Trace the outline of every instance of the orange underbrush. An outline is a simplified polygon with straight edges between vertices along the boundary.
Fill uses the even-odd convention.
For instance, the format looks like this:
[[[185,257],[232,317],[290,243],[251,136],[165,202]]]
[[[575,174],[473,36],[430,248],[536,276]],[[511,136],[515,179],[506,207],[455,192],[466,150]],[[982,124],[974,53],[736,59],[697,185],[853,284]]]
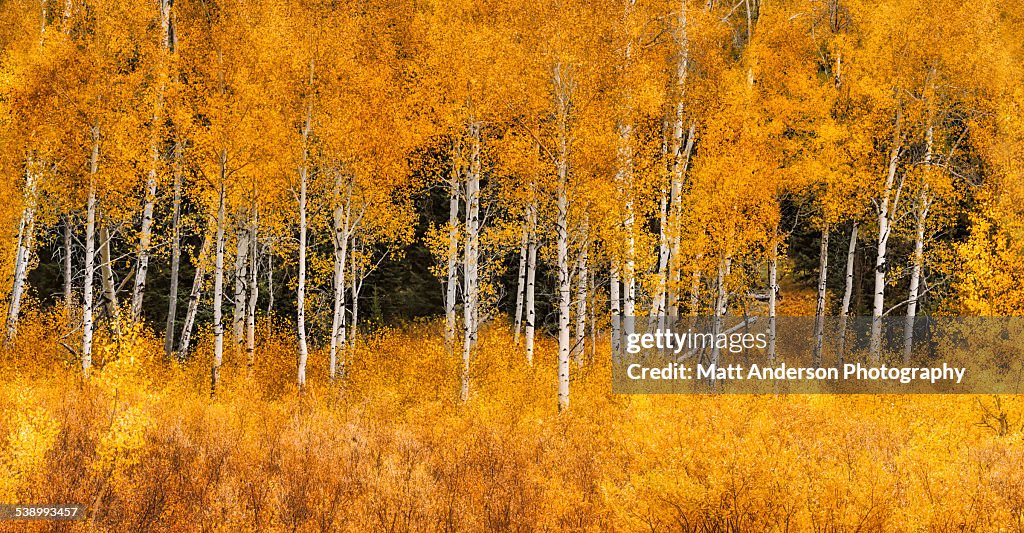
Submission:
[[[484,333],[473,367],[472,398],[466,405],[457,401],[459,362],[446,351],[433,324],[381,331],[361,339],[343,383],[327,383],[325,350],[311,354],[310,388],[300,395],[293,385],[295,351],[285,332],[277,334],[265,323],[254,369],[246,368],[244,355],[228,351],[223,384],[214,399],[209,397],[209,346],[202,343],[186,365],[162,361],[161,342],[144,331],[125,330],[119,343],[103,337],[96,372],[83,382],[67,350],[48,337],[44,318],[35,318],[1,357],[5,378],[0,386],[0,502],[85,504],[87,521],[62,524],[69,530],[166,531],[582,530],[787,531],[908,531],[1023,530],[1024,521],[1024,448],[1020,423],[1024,405],[1017,397],[929,396],[612,396],[604,348],[599,348],[597,362],[573,371],[571,410],[557,415],[553,346],[542,342],[537,364],[530,369],[504,329],[494,326]],[[0,522],[6,530],[52,529],[53,523]]]

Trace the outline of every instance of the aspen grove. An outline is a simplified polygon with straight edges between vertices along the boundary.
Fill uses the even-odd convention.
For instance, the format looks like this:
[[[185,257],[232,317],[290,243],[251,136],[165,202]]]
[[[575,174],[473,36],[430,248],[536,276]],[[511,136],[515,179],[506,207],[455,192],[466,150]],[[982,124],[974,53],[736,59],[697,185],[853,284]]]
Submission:
[[[63,498],[88,504],[91,528],[186,529],[224,522],[236,529],[597,529],[768,530],[797,529],[987,529],[1024,520],[1019,467],[1024,406],[1014,399],[910,399],[704,398],[624,399],[611,394],[609,372],[634,330],[702,316],[721,334],[736,316],[760,315],[768,325],[767,351],[774,356],[778,317],[812,316],[816,367],[839,320],[838,359],[854,349],[845,332],[853,317],[870,319],[869,359],[894,349],[909,362],[919,316],[1018,316],[1024,309],[1024,7],[1014,3],[937,0],[563,0],[558,2],[395,0],[8,0],[0,2],[0,274],[6,304],[0,413],[0,446],[0,502]],[[843,470],[831,464],[802,465],[819,475],[800,482],[796,465],[827,433],[769,416],[774,413],[838,432],[862,454],[849,460],[850,484],[836,497],[822,480]],[[231,497],[167,478],[158,491],[145,459],[190,466]],[[953,487],[938,496],[916,485],[901,493],[899,471],[932,468]],[[32,477],[69,458],[81,486]],[[903,317],[899,347],[883,344],[883,317]],[[375,474],[354,455],[365,448],[389,465]],[[668,431],[637,429],[657,417],[674,420],[682,437]],[[262,460],[278,480],[244,487]],[[985,472],[959,475],[941,462],[989,464]],[[770,488],[781,483],[804,499],[789,507]],[[968,494],[982,494],[970,510],[940,510]],[[316,488],[299,483],[301,472],[328,469]],[[219,506],[220,517],[197,517],[196,502]],[[912,419],[943,416],[938,427],[917,430]],[[760,447],[751,462],[731,454],[740,446]],[[672,447],[668,466],[645,456]],[[194,439],[203,456],[187,455],[182,439]],[[885,494],[868,502],[871,475]],[[482,507],[487,490],[505,507]],[[243,452],[229,451],[230,435],[239,435]],[[630,457],[642,471],[615,470]],[[721,435],[715,413],[737,434]],[[160,501],[159,490],[191,501]],[[723,486],[737,471],[749,481]],[[884,434],[901,442],[884,451]],[[250,407],[265,427],[244,417]]]

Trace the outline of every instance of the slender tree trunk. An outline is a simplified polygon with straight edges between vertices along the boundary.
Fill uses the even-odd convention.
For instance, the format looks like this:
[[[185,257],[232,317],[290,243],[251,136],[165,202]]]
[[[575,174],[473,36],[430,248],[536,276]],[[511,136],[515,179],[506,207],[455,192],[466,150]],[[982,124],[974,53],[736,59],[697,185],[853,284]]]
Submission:
[[[588,305],[590,325],[590,350],[588,363],[592,364],[596,357],[597,334],[596,309],[597,304],[596,297],[596,276],[593,269],[588,269],[588,277],[590,301]]]
[[[183,145],[178,131],[175,131],[175,137],[172,152],[172,165],[173,185],[171,265],[167,324],[165,334],[165,352],[169,358],[174,350],[175,340],[174,336],[177,314],[180,267],[181,243],[181,228],[182,174],[182,155]],[[162,24],[164,45],[171,54],[175,53],[177,42],[171,15],[173,0],[161,0]],[[177,72],[173,77],[178,81]]]
[[[618,362],[622,354],[622,347],[621,342],[622,332],[621,321],[622,321],[620,284],[617,261],[613,258],[610,265],[609,286],[610,299],[611,329],[612,358],[614,362]]]
[[[245,319],[249,276],[248,269],[248,256],[250,245],[249,239],[250,231],[247,224],[242,226],[240,215],[238,222],[236,253],[234,267],[234,291],[232,315],[232,329],[234,345],[233,355],[240,355],[242,346],[245,340]]]
[[[559,351],[558,360],[558,405],[560,411],[567,409],[569,405],[569,374],[570,342],[569,329],[571,294],[570,277],[568,262],[568,234],[566,226],[568,215],[568,204],[566,176],[564,154],[561,154],[559,164],[559,183],[557,195],[557,252],[559,323],[558,338]]]
[[[211,242],[211,236],[208,231],[204,236],[199,252],[196,256],[195,273],[191,289],[185,317],[182,328],[181,340],[178,349],[178,358],[183,361],[187,356],[203,287],[207,265],[206,260]]]
[[[107,316],[111,321],[116,336],[119,338],[121,334],[119,318],[119,305],[114,277],[112,259],[110,250],[112,237],[108,226],[105,221],[100,226],[99,231],[101,262],[101,278]]]
[[[274,278],[273,261],[273,247],[272,242],[268,242],[266,252],[268,264],[267,269],[268,296],[267,315],[270,316],[273,314],[274,302],[274,287],[273,282]]]
[[[63,247],[64,251],[63,264],[63,275],[64,287],[63,296],[66,315],[68,323],[70,324],[74,306],[73,263],[72,264],[73,252],[73,232],[71,215],[67,214],[63,216]]]
[[[635,331],[636,319],[636,227],[633,146],[633,117],[634,109],[632,87],[629,83],[624,87],[622,114],[616,122],[617,144],[617,159],[616,188],[624,200],[623,230],[625,234],[625,246],[621,275],[623,284],[622,305],[626,321],[623,326],[627,337]],[[628,30],[636,0],[626,0],[623,15],[623,27],[627,29],[624,39],[623,54],[621,60],[621,69],[625,72],[632,71],[634,38]],[[568,102],[565,94],[560,92],[558,103],[560,107],[559,112],[566,111],[558,118],[563,119],[560,133],[567,136]],[[567,158],[567,154],[560,152],[560,157]]]
[[[258,213],[254,205],[252,215],[249,241],[250,247],[248,304],[246,308],[246,345],[247,363],[251,373],[255,363],[255,317],[259,291],[258,284],[258,225]]]
[[[663,317],[666,312],[666,296],[668,276],[668,268],[670,248],[669,244],[668,209],[668,191],[663,185],[661,190],[659,204],[659,237],[656,290],[653,296],[648,328],[652,330],[658,321],[659,330],[665,327]]]
[[[537,230],[537,206],[534,199],[528,206],[528,214],[529,236],[527,248],[527,260],[525,296],[525,347],[527,363],[532,367],[534,358],[536,315],[535,300],[535,289],[538,241]]]
[[[911,358],[913,346],[915,324],[918,305],[923,260],[925,225],[925,220],[929,209],[930,201],[926,190],[921,192],[920,199],[921,205],[917,214],[915,232],[915,246],[912,261],[913,261],[905,321],[903,343],[903,363],[909,363]]]
[[[298,283],[297,288],[297,319],[298,341],[298,385],[301,391],[306,385],[306,367],[308,355],[305,321],[306,256],[307,234],[307,171],[304,152],[303,165],[300,171],[300,186],[298,203],[299,215]]]
[[[211,374],[211,395],[215,395],[219,379],[220,368],[223,360],[224,336],[223,311],[225,242],[225,205],[226,153],[221,151],[221,169],[218,197],[218,207],[216,228],[215,261],[214,306],[214,359]],[[184,341],[183,351],[186,347]]]
[[[26,165],[26,177],[24,197],[25,204],[20,221],[18,239],[16,248],[15,267],[13,285],[7,319],[7,341],[11,340],[16,334],[22,299],[26,282],[28,268],[32,253],[33,236],[35,223],[37,176],[34,168],[35,164],[30,158]]]
[[[181,211],[182,189],[181,152],[181,142],[176,140],[173,152],[174,163],[173,168],[173,189],[171,253],[170,282],[168,305],[168,314],[165,332],[165,340],[164,345],[165,353],[169,358],[174,351],[175,324],[177,311],[181,247]]]
[[[558,348],[558,407],[560,412],[568,409],[570,402],[569,392],[570,352],[570,333],[569,328],[571,296],[571,283],[568,256],[568,212],[569,208],[568,189],[569,167],[569,121],[571,89],[563,78],[562,67],[560,62],[555,68],[555,77],[558,130],[558,149],[556,161],[557,187],[557,204],[556,227],[558,282]],[[631,315],[633,310],[632,275],[632,258],[627,249],[627,313]],[[631,214],[627,214],[627,241],[632,241]],[[628,199],[627,201],[627,213],[631,211]],[[620,140],[623,136],[623,131],[620,127]],[[631,187],[627,197],[632,194]],[[628,130],[625,134],[628,139]]]
[[[89,376],[92,363],[92,351],[94,326],[93,315],[93,282],[95,275],[95,238],[96,216],[96,175],[98,171],[99,146],[100,140],[99,127],[93,126],[92,131],[93,146],[90,159],[89,182],[89,189],[86,213],[84,281],[83,288],[83,321],[82,352],[81,360],[83,373],[85,377]]]
[[[307,186],[309,166],[309,138],[312,128],[313,103],[311,99],[307,102],[303,128],[301,132],[302,154],[302,159],[299,171],[300,182],[298,199],[299,221],[298,277],[297,290],[297,324],[298,346],[298,363],[297,380],[300,391],[304,390],[306,385],[306,370],[308,355],[305,318],[306,267],[307,241]],[[309,73],[308,88],[313,87],[315,62],[311,57],[309,65]]]
[[[695,137],[695,125],[691,123],[687,132],[686,142],[681,155],[677,153],[674,159],[674,169],[670,192],[670,204],[671,210],[669,218],[671,248],[669,266],[669,283],[671,287],[669,294],[669,314],[674,317],[679,317],[679,307],[683,264],[682,249],[683,223],[683,209],[682,190],[686,177]],[[681,120],[677,110],[677,123]]]
[[[619,152],[620,176],[619,180],[622,185],[626,199],[624,228],[626,235],[626,245],[623,276],[623,313],[626,318],[624,326],[624,333],[627,337],[635,331],[636,315],[635,311],[636,293],[635,260],[635,217],[633,201],[633,167],[631,139],[632,131],[632,124],[619,123]]]
[[[688,139],[684,149],[683,138],[683,127],[685,114],[686,83],[688,75],[690,54],[688,32],[687,5],[685,0],[680,0],[674,37],[676,47],[675,86],[673,91],[674,107],[672,146],[672,173],[670,189],[670,200],[671,204],[670,225],[671,254],[668,277],[671,288],[669,296],[669,312],[674,318],[679,316],[679,283],[681,279],[682,258],[681,253],[682,227],[682,188],[694,135],[694,124],[690,125]]]
[[[162,61],[159,76],[156,104],[152,118],[150,148],[151,161],[145,187],[143,212],[137,254],[137,266],[134,283],[131,311],[131,321],[138,322],[142,319],[143,304],[148,272],[152,238],[153,217],[155,204],[159,162],[161,157],[159,148],[161,123],[163,119],[163,109],[166,80]],[[173,0],[159,0],[159,17],[161,28],[161,45],[164,50],[170,51],[170,7]]]
[[[528,251],[529,229],[528,215],[524,214],[522,225],[522,233],[520,247],[519,266],[517,282],[516,299],[516,304],[514,318],[514,335],[513,340],[514,344],[518,345],[520,341],[520,336],[522,325],[526,278],[526,267]]]
[[[137,255],[137,266],[133,291],[131,311],[131,319],[136,322],[141,321],[144,295],[149,263],[156,190],[157,184],[157,166],[159,162],[159,150],[154,139],[151,144],[151,165],[145,186],[145,196]],[[154,120],[159,120],[159,115],[154,115]]]
[[[359,303],[360,289],[361,289],[359,264],[355,260],[351,260],[351,276],[352,280],[350,289],[351,293],[351,326],[349,348],[350,351],[354,351],[358,338]],[[354,237],[351,245],[354,252],[356,249],[356,242]]]
[[[929,194],[929,188],[927,183],[922,183],[916,208],[915,245],[912,264],[911,275],[904,329],[903,348],[903,363],[909,363],[912,355],[914,336],[914,329],[918,307],[919,294],[923,265],[924,241],[926,220],[932,201]],[[926,152],[924,161],[926,169],[931,167],[932,155],[934,128],[930,123],[926,131]]]
[[[648,330],[652,330],[657,325],[659,329],[664,329],[666,325],[664,316],[668,308],[667,296],[668,268],[670,250],[669,221],[669,192],[672,166],[669,161],[669,136],[670,124],[667,116],[662,119],[661,152],[661,160],[665,174],[660,181],[659,202],[659,223],[658,258],[656,266],[656,278],[655,291],[652,299],[651,310],[648,325]]]
[[[474,121],[469,126],[469,138],[471,143],[469,165],[466,181],[466,218],[465,222],[466,232],[464,269],[464,324],[463,361],[461,381],[461,398],[463,402],[468,401],[469,395],[470,367],[471,357],[477,341],[479,284],[479,235],[480,153],[480,124]]]
[[[858,222],[854,221],[852,227],[848,249],[846,265],[844,294],[840,313],[839,330],[838,362],[840,366],[844,363],[847,332],[847,322],[849,314],[854,284],[854,270],[856,255],[856,249],[859,226]]]
[[[588,287],[588,236],[587,219],[583,221],[583,235],[580,252],[577,262],[577,301],[575,341],[573,345],[577,366],[581,367],[584,361],[587,309]]]
[[[334,267],[334,291],[329,362],[329,378],[332,382],[337,378],[338,356],[339,342],[343,347],[345,343],[343,336],[343,323],[345,311],[344,307],[345,281],[344,259],[341,247],[335,242],[334,247],[335,260]]]
[[[339,346],[344,348],[347,342],[346,335],[345,294],[346,280],[345,276],[348,251],[348,245],[352,190],[352,181],[348,180],[347,187],[342,183],[344,174],[340,171],[336,175],[335,189],[336,203],[333,214],[334,236],[332,240],[335,257],[334,282],[334,303],[332,323],[332,332],[330,348],[330,360],[329,375],[331,380],[335,379],[337,374],[338,354]],[[341,377],[345,376],[345,363],[344,358],[341,362]],[[342,190],[344,186],[345,192],[342,198]]]
[[[458,261],[459,219],[460,177],[462,166],[462,140],[455,140],[453,147],[453,159],[449,182],[449,238],[446,291],[445,298],[446,323],[445,332],[445,341],[449,351],[453,353],[456,333],[456,302],[458,282]]]
[[[820,246],[819,269],[819,276],[816,307],[815,336],[815,340],[813,356],[813,363],[815,367],[820,367],[822,354],[824,330],[828,261],[828,251],[830,232],[827,227],[822,231]]]
[[[882,197],[878,209],[878,231],[877,254],[874,275],[874,288],[870,350],[871,358],[877,361],[881,353],[882,316],[884,312],[884,302],[887,265],[887,246],[891,231],[890,225],[892,213],[896,210],[898,199],[898,193],[895,199],[891,199],[896,183],[896,177],[901,146],[900,126],[901,116],[898,111],[896,121],[896,126],[888,163],[888,169]]]
[[[623,311],[627,319],[625,326],[627,336],[633,331],[635,323],[635,298],[636,294],[635,267],[635,228],[632,137],[633,127],[630,106],[631,95],[627,93],[625,97],[627,102],[623,117],[618,120],[616,125],[617,135],[617,160],[618,168],[615,179],[618,192],[624,199],[624,212],[623,229],[625,233],[626,247],[623,262],[622,280],[624,285],[623,304]],[[632,37],[627,37],[623,50],[622,69],[628,70],[632,62]],[[635,4],[634,0],[626,0],[624,17],[628,19]],[[568,105],[564,100],[563,95],[559,95],[559,105],[564,107]],[[562,124],[563,130],[567,126]]]

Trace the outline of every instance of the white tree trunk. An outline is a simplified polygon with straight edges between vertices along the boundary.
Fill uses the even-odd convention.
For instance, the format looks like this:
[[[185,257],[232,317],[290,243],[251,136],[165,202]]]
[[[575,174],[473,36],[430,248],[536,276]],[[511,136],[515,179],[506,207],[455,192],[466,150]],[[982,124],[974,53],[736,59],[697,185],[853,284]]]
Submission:
[[[588,269],[589,297],[590,300],[588,304],[590,327],[590,350],[588,363],[592,364],[596,357],[597,335],[597,314],[596,309],[597,305],[596,296],[596,277],[594,269]]]
[[[306,157],[304,150],[303,165],[300,169],[300,184],[298,200],[299,218],[298,282],[297,287],[297,320],[298,342],[298,370],[297,379],[300,390],[306,387],[306,367],[308,355],[305,321],[306,256],[307,234],[307,169],[305,161]]]
[[[514,333],[513,340],[514,344],[518,345],[520,341],[520,336],[522,328],[523,310],[525,295],[526,273],[526,267],[528,251],[529,229],[528,215],[524,212],[522,224],[522,233],[520,245],[519,265],[517,282],[516,297],[516,303],[514,317]]]
[[[673,317],[679,317],[679,308],[683,263],[682,251],[683,217],[683,186],[692,152],[695,136],[695,125],[691,123],[687,132],[687,138],[682,154],[676,153],[670,193],[670,204],[671,210],[669,218],[671,248],[669,266],[669,284],[671,288],[668,296],[669,304],[669,314]],[[681,127],[681,117],[677,109],[677,128]]]
[[[626,198],[624,228],[626,235],[626,247],[624,260],[623,281],[623,313],[626,318],[624,326],[624,333],[627,337],[634,332],[636,320],[635,314],[636,292],[635,257],[636,253],[635,234],[635,217],[633,199],[633,164],[631,140],[632,134],[632,124],[620,123],[618,128],[619,142],[619,175],[618,180]]]
[[[648,326],[651,330],[657,325],[661,329],[665,327],[663,316],[666,311],[666,295],[668,275],[668,268],[670,248],[669,244],[668,211],[668,192],[663,184],[660,194],[659,205],[659,253],[657,267],[657,278],[655,292],[653,296]]]
[[[149,263],[156,190],[157,184],[157,167],[159,160],[159,151],[154,140],[151,145],[151,167],[145,185],[145,197],[137,253],[137,266],[133,291],[131,311],[131,319],[136,322],[141,320],[144,295]],[[155,115],[153,120],[158,120],[160,115]]]
[[[119,319],[119,304],[116,291],[111,253],[110,249],[112,238],[106,222],[100,225],[99,231],[101,263],[101,278],[107,317],[110,320],[116,334],[119,338],[121,333]]]
[[[844,361],[846,344],[847,324],[852,296],[854,280],[854,271],[857,241],[859,229],[859,223],[854,221],[852,227],[847,256],[844,293],[840,312],[838,357],[840,366]]]
[[[882,340],[882,316],[884,312],[884,300],[887,265],[887,245],[891,232],[890,223],[898,201],[898,193],[895,199],[891,198],[896,184],[896,177],[901,146],[900,141],[900,115],[898,114],[895,134],[889,157],[887,174],[882,197],[878,206],[878,231],[877,254],[874,275],[874,288],[870,350],[871,357],[876,360],[880,357]]]
[[[206,273],[206,260],[211,242],[211,236],[208,231],[204,236],[199,252],[196,257],[195,272],[185,317],[182,328],[181,340],[178,349],[178,358],[183,361],[188,354],[194,325]]]
[[[83,373],[85,377],[89,376],[92,363],[92,351],[94,326],[93,315],[93,282],[95,274],[96,185],[95,181],[98,170],[99,144],[100,140],[98,127],[93,126],[92,130],[93,144],[90,160],[89,181],[89,189],[86,213],[85,248],[84,282],[83,287],[83,321],[82,352],[81,360]]]
[[[570,275],[568,261],[568,234],[567,230],[568,206],[566,174],[564,154],[559,155],[559,183],[557,195],[557,251],[559,320],[558,339],[559,352],[558,357],[558,405],[560,411],[567,409],[569,405],[569,381],[570,335],[569,329],[571,296]]]
[[[926,220],[932,200],[929,194],[929,188],[927,183],[922,183],[916,208],[915,247],[912,262],[911,276],[905,322],[903,344],[903,363],[909,363],[912,353],[914,334],[914,325],[918,308],[918,303],[923,263],[924,241]],[[930,169],[932,161],[934,127],[929,123],[926,132],[926,151],[924,161],[926,169]]]
[[[528,239],[525,297],[525,347],[527,363],[532,366],[534,358],[536,317],[535,290],[538,240],[537,231],[537,206],[534,200],[528,206],[529,241]]]
[[[914,338],[914,328],[917,312],[923,263],[925,224],[930,205],[930,199],[926,188],[920,194],[915,230],[915,245],[912,260],[911,276],[904,329],[903,346],[903,363],[909,363],[911,358]]]
[[[305,318],[306,262],[307,246],[307,186],[309,167],[309,137],[312,131],[313,103],[310,99],[306,105],[306,109],[303,127],[301,133],[302,158],[299,170],[299,192],[298,196],[299,226],[298,272],[297,295],[297,316],[298,358],[297,381],[300,391],[304,391],[306,384],[306,370],[308,355]],[[311,57],[309,65],[309,80],[308,87],[311,93],[314,80],[314,70],[315,62]]]
[[[67,317],[68,323],[70,323],[74,304],[74,292],[73,280],[74,274],[72,261],[73,253],[73,232],[71,215],[65,215],[63,218],[63,248],[64,252],[63,261],[63,276],[64,286],[63,295],[65,310]]]
[[[611,329],[612,360],[617,362],[622,354],[622,350],[621,339],[622,333],[621,292],[617,261],[613,258],[610,265],[609,286],[610,299]]]
[[[584,361],[587,309],[588,287],[588,232],[586,219],[584,219],[583,226],[581,247],[577,263],[577,299],[575,340],[573,348],[577,366],[581,367]]]
[[[223,360],[224,329],[222,308],[224,291],[225,224],[225,205],[226,153],[221,151],[221,170],[218,194],[218,206],[216,228],[214,302],[214,358],[211,373],[211,395],[215,395],[219,379],[220,368]],[[185,347],[183,341],[183,352]]]
[[[150,148],[151,162],[145,186],[143,212],[137,254],[137,268],[135,276],[131,310],[131,319],[137,323],[142,317],[142,310],[147,278],[152,238],[152,231],[160,153],[159,147],[165,85],[164,72],[158,72],[159,79],[156,104],[152,118]],[[170,6],[173,0],[160,0],[158,5],[161,30],[161,40],[162,48],[169,51]]]
[[[627,337],[635,330],[636,320],[636,227],[633,148],[632,142],[633,128],[633,101],[632,86],[628,84],[624,87],[622,116],[616,121],[617,145],[617,172],[615,177],[616,187],[620,196],[624,199],[623,207],[624,211],[623,227],[626,247],[624,251],[621,275],[623,285],[622,304],[626,321],[624,327]],[[621,60],[621,69],[626,72],[632,69],[633,60],[632,53],[635,39],[629,30],[630,18],[635,5],[635,0],[626,0],[623,18],[623,27],[627,30],[624,36],[623,56]],[[561,127],[560,134],[567,136],[567,111],[569,103],[564,92],[559,95]],[[567,158],[567,154],[559,153],[560,157]]]
[[[827,282],[828,256],[828,249],[830,232],[827,227],[822,231],[820,246],[819,269],[819,275],[817,295],[815,322],[815,340],[813,356],[813,363],[815,367],[820,367],[823,344]]]
[[[348,245],[352,190],[352,181],[349,179],[343,198],[342,193],[344,174],[340,171],[336,174],[335,189],[336,204],[333,213],[333,237],[332,242],[335,257],[334,274],[334,303],[332,321],[332,331],[330,347],[329,377],[332,381],[337,377],[338,354],[339,347],[344,348],[346,344],[346,324],[345,307],[346,267],[348,251]],[[341,365],[341,377],[345,375],[345,362],[342,358]]]
[[[32,252],[32,248],[37,197],[36,191],[37,185],[37,178],[35,164],[30,158],[26,165],[26,178],[24,196],[24,207],[20,221],[16,252],[13,285],[10,301],[7,320],[7,340],[11,339],[16,335],[21,303],[25,289],[28,268]]]
[[[178,300],[180,262],[181,248],[181,211],[182,189],[181,156],[181,143],[176,140],[173,155],[174,160],[173,179],[173,187],[171,251],[170,282],[168,304],[168,315],[166,324],[164,348],[166,356],[170,357],[174,349],[175,326]]]
[[[569,407],[570,337],[569,324],[570,320],[571,284],[568,255],[568,212],[569,208],[568,189],[569,167],[569,129],[570,89],[562,78],[562,66],[559,62],[555,68],[556,103],[557,109],[558,149],[556,159],[557,187],[557,204],[556,227],[558,283],[558,406],[560,413]],[[627,254],[627,313],[632,313],[632,257]],[[632,229],[629,219],[630,204],[627,199],[627,241],[632,241],[631,233]],[[620,127],[620,139],[624,136]]]
[[[678,307],[682,262],[681,251],[682,229],[682,188],[694,135],[694,124],[690,125],[689,134],[685,149],[683,143],[683,128],[685,113],[686,84],[690,57],[688,33],[687,8],[686,0],[680,0],[674,36],[676,51],[675,87],[672,95],[674,99],[674,113],[672,147],[672,174],[670,190],[671,213],[670,218],[671,234],[671,250],[669,281],[671,288],[669,298],[669,312],[674,318],[679,315]]]
[[[445,303],[446,319],[445,336],[446,346],[450,352],[454,351],[454,345],[456,333],[456,303],[458,280],[459,201],[460,193],[460,177],[462,165],[461,140],[454,141],[452,169],[449,180],[449,239]]]
[[[354,351],[358,340],[359,303],[359,299],[361,290],[361,271],[359,263],[354,258],[351,262],[351,285],[350,289],[351,293],[351,324],[348,348],[350,352]],[[357,250],[357,242],[354,235],[351,245],[353,251]],[[360,247],[359,251],[362,251]]]
[[[273,282],[274,278],[273,261],[274,254],[273,251],[273,243],[268,241],[266,253],[268,262],[267,271],[268,295],[267,315],[270,316],[273,314],[274,302],[274,287]]]
[[[469,165],[466,181],[466,217],[465,224],[466,230],[464,269],[464,317],[463,360],[461,380],[461,398],[464,403],[469,397],[470,366],[471,358],[477,340],[479,293],[479,236],[480,146],[480,124],[474,121],[469,126],[469,138],[471,143]]]
[[[250,232],[247,224],[242,225],[240,216],[238,222],[236,253],[234,267],[234,292],[232,313],[232,329],[234,345],[233,354],[240,355],[241,349],[245,339],[245,318],[249,277],[248,268],[248,255],[250,246],[249,237]]]
[[[248,304],[246,308],[246,345],[247,363],[251,373],[255,364],[255,316],[259,290],[258,285],[258,214],[254,206],[251,224],[249,242],[250,246],[249,257],[249,279]]]

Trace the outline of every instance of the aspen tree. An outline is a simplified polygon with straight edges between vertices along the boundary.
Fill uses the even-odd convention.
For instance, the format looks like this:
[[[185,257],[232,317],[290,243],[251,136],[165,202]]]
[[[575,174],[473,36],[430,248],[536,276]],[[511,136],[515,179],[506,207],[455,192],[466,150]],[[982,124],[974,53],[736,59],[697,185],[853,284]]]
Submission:
[[[219,380],[220,368],[223,360],[224,346],[223,302],[224,284],[225,228],[225,188],[227,157],[226,153],[221,151],[220,164],[221,171],[218,183],[217,198],[214,279],[214,306],[213,313],[214,345],[214,355],[211,373],[211,395],[215,395]]]
[[[695,134],[695,125],[691,123],[684,143],[685,102],[690,58],[690,44],[686,0],[680,0],[673,35],[675,49],[675,73],[671,92],[672,122],[671,161],[670,201],[671,210],[669,218],[671,255],[668,277],[672,289],[668,297],[669,303],[668,313],[673,317],[678,317],[678,286],[681,276],[682,226],[683,222],[682,189]]]
[[[852,224],[851,231],[847,253],[845,276],[844,290],[840,313],[839,324],[839,337],[838,354],[839,364],[842,364],[845,355],[847,332],[847,322],[850,310],[854,281],[856,252],[859,229],[859,222],[855,220]]]
[[[556,149],[555,162],[557,182],[556,189],[556,233],[558,281],[557,288],[559,313],[558,318],[558,406],[561,412],[569,407],[569,379],[570,337],[569,327],[571,295],[568,249],[569,171],[569,142],[572,99],[574,88],[571,69],[558,61],[553,67],[553,78],[556,130]],[[632,315],[632,307],[627,307],[627,317]],[[631,302],[629,295],[626,302]],[[632,289],[627,286],[627,292]]]
[[[529,236],[529,226],[527,214],[524,212],[521,223],[522,229],[522,234],[519,245],[519,258],[516,291],[516,301],[513,322],[514,320],[514,328],[513,341],[517,346],[520,342],[520,335],[522,328],[522,324],[525,290],[527,261]]]
[[[7,328],[6,337],[9,342],[16,334],[21,303],[25,287],[29,263],[33,248],[33,238],[35,230],[35,219],[37,196],[37,187],[39,170],[37,164],[30,158],[25,167],[24,206],[19,226],[16,249],[15,268],[7,318]]]
[[[182,183],[181,143],[179,139],[175,141],[173,160],[174,158],[173,173],[171,224],[171,259],[168,298],[168,312],[165,330],[164,350],[166,356],[170,357],[174,350],[177,309],[178,303],[179,278],[181,254],[181,223]]]
[[[537,239],[537,201],[531,198],[527,208],[527,213],[529,228],[529,238],[527,248],[526,279],[525,284],[525,348],[527,364],[532,366],[534,359],[536,320],[536,277],[538,244]]]
[[[578,368],[583,366],[585,349],[588,289],[589,285],[588,281],[589,275],[588,254],[589,244],[588,224],[585,217],[582,223],[580,249],[578,253],[576,269],[577,275],[576,314],[575,337],[573,345],[573,350]]]
[[[158,174],[161,151],[160,147],[165,95],[167,83],[167,57],[171,44],[170,21],[172,0],[159,0],[157,7],[160,31],[159,35],[160,43],[159,50],[155,52],[157,85],[154,108],[150,124],[150,166],[144,186],[144,202],[138,247],[131,310],[131,319],[136,322],[141,320],[149,263]]]
[[[480,190],[481,156],[480,151],[481,139],[480,124],[472,113],[468,127],[469,154],[465,180],[465,218],[464,273],[463,344],[462,357],[463,363],[461,379],[461,397],[464,402],[469,398],[470,363],[477,340],[479,323],[479,272]]]
[[[177,350],[178,358],[183,360],[187,357],[190,346],[193,330],[204,283],[208,268],[208,256],[211,243],[211,233],[206,229],[202,243],[194,259],[195,271],[185,316],[183,323],[180,343]]]
[[[82,306],[83,324],[81,363],[84,376],[89,376],[92,363],[93,331],[94,327],[93,314],[93,280],[95,276],[95,253],[96,201],[96,175],[98,171],[98,166],[100,143],[100,134],[98,126],[92,126],[92,148],[89,163],[89,181],[86,214],[83,300]]]
[[[820,241],[819,264],[819,272],[816,303],[815,338],[813,354],[813,363],[816,367],[821,365],[825,319],[825,312],[827,284],[828,260],[828,251],[830,232],[827,227],[822,230]]]
[[[889,267],[887,260],[888,241],[892,233],[891,222],[898,205],[902,188],[902,178],[897,182],[900,155],[902,150],[902,110],[897,103],[892,140],[890,145],[886,175],[880,198],[875,202],[878,229],[877,250],[874,271],[874,284],[872,304],[872,318],[870,338],[870,355],[876,360],[880,357],[882,345],[882,317],[884,312],[886,273]]]
[[[259,296],[258,277],[258,270],[259,260],[258,256],[259,244],[257,237],[258,227],[258,212],[253,205],[249,231],[250,235],[248,240],[250,246],[248,271],[249,275],[248,286],[248,300],[245,305],[246,315],[246,359],[250,372],[255,364],[255,322],[256,308]]]
[[[456,299],[458,284],[459,216],[460,191],[462,179],[461,138],[457,137],[453,143],[452,162],[449,174],[449,209],[448,232],[447,276],[445,299],[445,335],[446,345],[452,350],[456,333]]]

